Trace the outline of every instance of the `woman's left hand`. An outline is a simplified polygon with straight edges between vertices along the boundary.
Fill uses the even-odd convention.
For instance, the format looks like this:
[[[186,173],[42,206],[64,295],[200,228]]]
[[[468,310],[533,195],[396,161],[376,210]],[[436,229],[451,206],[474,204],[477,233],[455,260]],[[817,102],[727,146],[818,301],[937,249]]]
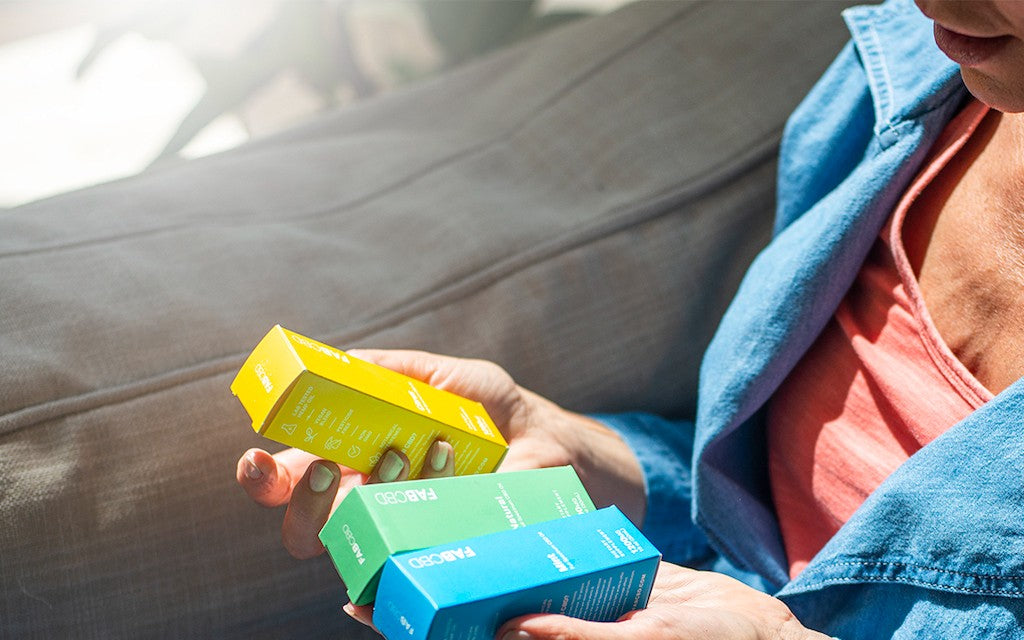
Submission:
[[[514,619],[503,625],[496,636],[499,640],[632,640],[638,638],[654,640],[827,640],[828,636],[805,628],[783,602],[722,574],[694,570],[663,562],[660,566],[647,609],[628,613],[616,622],[593,622],[552,614],[529,615]]]

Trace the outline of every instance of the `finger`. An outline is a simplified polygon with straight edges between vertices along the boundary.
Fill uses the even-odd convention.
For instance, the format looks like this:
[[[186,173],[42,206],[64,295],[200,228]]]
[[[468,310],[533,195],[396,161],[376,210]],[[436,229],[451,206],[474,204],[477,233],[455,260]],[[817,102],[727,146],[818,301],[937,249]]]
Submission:
[[[236,479],[252,500],[258,504],[268,507],[274,507],[286,503],[290,495],[292,484],[288,475],[287,469],[281,469],[270,454],[260,449],[250,449],[239,459],[236,469]]]
[[[504,429],[527,405],[522,391],[504,369],[495,363],[483,360],[458,358],[421,351],[403,350],[354,349],[346,352],[356,357],[393,370],[433,386],[482,403],[500,430]]]
[[[443,386],[444,381],[450,377],[452,372],[459,363],[459,359],[449,356],[435,354],[423,351],[407,350],[354,349],[347,351],[349,355],[387,368],[435,386]]]
[[[436,440],[427,451],[423,466],[419,478],[430,478],[449,477],[454,475],[454,450],[451,444],[442,440]]]
[[[323,460],[317,460],[310,465],[300,481],[293,488],[282,526],[282,541],[286,549],[296,558],[305,559],[318,555],[325,550],[318,535],[332,511],[341,476],[338,466],[334,463]]]
[[[373,607],[369,605],[355,605],[350,602],[343,607],[344,611],[351,617],[359,622],[372,628],[376,631],[377,630],[372,620]]]
[[[650,636],[642,634],[628,618],[618,622],[594,622],[553,614],[538,614],[514,619],[502,625],[495,637],[499,640],[631,640]]]
[[[292,488],[302,476],[310,463],[317,458],[313,455],[296,449],[288,449],[273,456],[262,449],[249,449],[239,460],[236,469],[236,479],[252,500],[263,506],[274,507],[284,504],[289,500]]]
[[[409,474],[410,466],[409,460],[404,453],[395,450],[389,449],[382,458],[372,472],[367,482],[367,484],[399,481],[406,480]]]

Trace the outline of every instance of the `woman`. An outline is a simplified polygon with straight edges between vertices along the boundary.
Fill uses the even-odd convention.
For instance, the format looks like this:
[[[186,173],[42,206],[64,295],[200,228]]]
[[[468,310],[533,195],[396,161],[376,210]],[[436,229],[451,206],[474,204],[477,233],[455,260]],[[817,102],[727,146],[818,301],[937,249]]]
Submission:
[[[359,355],[483,402],[511,442],[505,469],[573,464],[598,504],[617,503],[672,561],[710,570],[697,571],[663,563],[649,607],[614,623],[594,623],[546,614],[506,622],[499,638],[788,638],[1019,637],[1024,634],[1024,461],[1018,431],[1024,408],[1024,196],[1024,4],[1013,0],[920,1],[896,0],[844,13],[854,38],[791,118],[781,149],[776,237],[752,265],[703,360],[696,425],[642,414],[588,417],[570,413],[517,386],[495,365],[406,352],[364,352]],[[285,544],[299,558],[322,552],[316,534],[343,487],[365,480],[294,451],[276,457],[254,449],[239,460],[238,480],[261,505],[289,504],[283,529]],[[388,454],[370,480],[403,478],[408,466],[399,455]],[[451,469],[451,448],[436,442],[432,454],[439,475]],[[348,606],[349,613],[368,621],[368,611]]]

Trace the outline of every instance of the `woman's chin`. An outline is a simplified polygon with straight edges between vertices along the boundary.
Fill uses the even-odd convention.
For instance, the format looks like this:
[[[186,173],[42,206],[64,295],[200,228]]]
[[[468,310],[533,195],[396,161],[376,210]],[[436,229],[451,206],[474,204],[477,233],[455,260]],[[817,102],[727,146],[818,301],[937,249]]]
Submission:
[[[1005,83],[977,68],[967,67],[961,67],[961,74],[966,87],[975,98],[997,110],[1006,113],[1017,113],[1024,112],[1024,78],[1014,78],[1013,84]]]

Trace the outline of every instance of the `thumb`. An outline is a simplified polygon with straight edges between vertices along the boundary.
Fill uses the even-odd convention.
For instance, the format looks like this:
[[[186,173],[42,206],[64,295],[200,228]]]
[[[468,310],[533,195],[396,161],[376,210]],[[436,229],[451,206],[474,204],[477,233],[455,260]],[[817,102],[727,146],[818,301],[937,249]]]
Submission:
[[[353,349],[345,351],[348,355],[398,372],[408,376],[435,386],[440,386],[451,374],[456,365],[457,359],[452,357],[435,354],[423,351],[409,350],[369,349]]]
[[[540,614],[520,617],[509,621],[503,625],[496,635],[497,640],[632,640],[641,636],[631,626],[630,621],[626,619],[616,622],[595,622],[554,614]]]

